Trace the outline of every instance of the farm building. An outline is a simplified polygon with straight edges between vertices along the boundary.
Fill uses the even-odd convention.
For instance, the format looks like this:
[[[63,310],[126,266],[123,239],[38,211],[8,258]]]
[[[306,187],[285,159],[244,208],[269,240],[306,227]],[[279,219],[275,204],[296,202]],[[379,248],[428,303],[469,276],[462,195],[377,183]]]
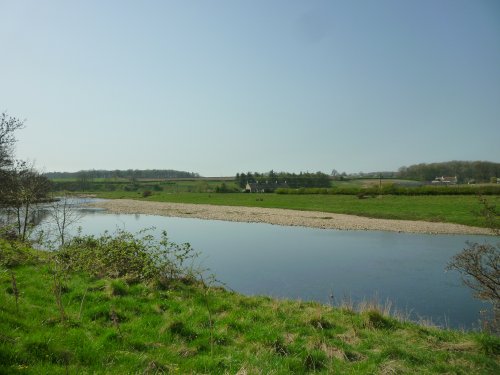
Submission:
[[[456,185],[458,181],[457,176],[452,177],[448,177],[443,176],[439,177],[436,177],[432,182],[432,184],[443,185]]]

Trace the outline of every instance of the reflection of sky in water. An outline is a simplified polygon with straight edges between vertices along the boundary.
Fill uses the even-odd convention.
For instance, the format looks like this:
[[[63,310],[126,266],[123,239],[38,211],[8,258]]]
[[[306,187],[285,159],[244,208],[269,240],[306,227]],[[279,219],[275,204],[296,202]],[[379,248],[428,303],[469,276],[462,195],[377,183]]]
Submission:
[[[434,322],[443,323],[445,318],[451,326],[471,326],[479,319],[478,311],[485,306],[473,299],[469,290],[461,285],[457,272],[445,272],[446,264],[452,256],[464,248],[467,240],[493,242],[495,238],[476,236],[404,234],[399,233],[368,231],[343,231],[218,221],[145,215],[124,215],[106,214],[101,211],[88,210],[78,225],[82,227],[83,233],[98,234],[107,229],[112,232],[118,228],[137,233],[141,229],[154,227],[157,234],[166,229],[171,240],[178,243],[187,242],[200,252],[203,266],[207,267],[232,289],[247,294],[265,294],[273,296],[313,300],[328,303],[331,292],[337,300],[347,296],[356,301],[376,297],[383,302],[388,298],[401,310],[412,313],[413,317],[432,317]]]

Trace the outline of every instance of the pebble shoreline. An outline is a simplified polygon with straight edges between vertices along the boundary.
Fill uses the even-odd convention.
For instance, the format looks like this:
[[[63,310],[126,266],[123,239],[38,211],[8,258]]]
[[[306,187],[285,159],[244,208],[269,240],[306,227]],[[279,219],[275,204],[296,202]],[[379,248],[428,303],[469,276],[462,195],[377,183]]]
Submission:
[[[418,221],[381,219],[333,213],[272,208],[229,206],[142,201],[126,199],[116,199],[93,203],[89,206],[103,208],[112,213],[135,214],[144,214],[174,217],[197,218],[201,219],[257,223],[265,223],[286,226],[297,226],[327,229],[350,230],[370,230],[412,233],[492,235],[491,231],[486,228],[473,227],[458,224]]]

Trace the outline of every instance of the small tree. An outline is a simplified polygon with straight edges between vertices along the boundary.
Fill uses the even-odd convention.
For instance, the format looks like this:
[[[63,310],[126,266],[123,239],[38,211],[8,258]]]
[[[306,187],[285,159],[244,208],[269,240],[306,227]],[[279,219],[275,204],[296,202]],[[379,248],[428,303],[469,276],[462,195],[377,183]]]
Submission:
[[[5,207],[8,196],[7,192],[12,189],[12,167],[14,163],[13,148],[16,141],[14,134],[16,130],[20,129],[24,126],[24,122],[16,118],[8,116],[5,112],[0,115],[0,208]]]
[[[488,243],[481,244],[472,242],[468,242],[466,248],[451,259],[447,266],[447,270],[456,270],[461,273],[463,283],[475,291],[475,298],[490,302],[493,307],[493,318],[491,322],[491,330],[499,332],[500,328],[500,244],[492,245]],[[482,206],[481,214],[485,219],[489,227],[496,236],[500,235],[500,227],[498,221],[499,216],[495,206],[491,205],[482,197],[478,197]]]
[[[21,241],[27,238],[29,228],[32,226],[31,216],[37,208],[36,204],[43,200],[47,195],[50,189],[50,183],[47,178],[38,173],[34,168],[26,165],[26,163],[20,162],[15,168],[4,174],[5,179],[1,189],[2,203],[7,212],[7,216],[14,216],[15,221],[14,225]]]
[[[14,117],[8,116],[5,112],[0,115],[0,170],[4,168],[13,164],[13,146],[16,140],[14,136],[14,132],[24,126],[24,122]]]
[[[0,208],[5,215],[4,216],[9,232],[12,224],[21,240],[25,240],[31,223],[30,218],[36,203],[46,196],[50,188],[50,184],[47,178],[41,175],[31,166],[24,162],[15,161],[13,148],[16,141],[14,134],[17,130],[24,127],[24,122],[14,117],[8,116],[5,112],[0,115]],[[14,223],[10,220],[13,215]]]
[[[60,246],[64,246],[67,239],[69,228],[78,222],[83,216],[82,212],[78,208],[78,207],[72,199],[66,195],[63,196],[51,203],[48,208],[48,215],[50,219],[50,223],[55,227],[57,234],[57,238],[60,243]]]

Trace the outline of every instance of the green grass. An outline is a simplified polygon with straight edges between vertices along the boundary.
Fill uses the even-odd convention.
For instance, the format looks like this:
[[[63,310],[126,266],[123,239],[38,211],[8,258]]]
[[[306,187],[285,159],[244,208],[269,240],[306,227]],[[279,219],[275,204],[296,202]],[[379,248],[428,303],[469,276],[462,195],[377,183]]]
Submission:
[[[228,194],[204,193],[181,193],[171,194],[163,192],[155,192],[145,200],[166,202],[242,206],[248,206],[291,209],[350,214],[378,218],[446,222],[483,227],[487,226],[483,219],[477,214],[481,208],[477,197],[468,195],[434,196],[404,196],[382,195],[377,197],[363,199],[350,195],[293,195],[232,193]],[[141,193],[117,191],[106,193],[98,193],[98,197],[114,199],[120,198],[143,199]],[[499,196],[490,196],[486,198],[493,204],[499,205]]]
[[[10,272],[0,272],[0,374],[159,374],[163,373],[200,374],[280,374],[297,373],[407,374],[420,373],[489,374],[499,373],[500,340],[496,337],[478,333],[467,333],[420,326],[391,318],[372,308],[360,314],[347,309],[333,308],[315,303],[273,299],[265,297],[247,297],[220,289],[174,283],[165,291],[143,283],[129,284],[123,280],[98,279],[79,273],[70,273],[63,290],[63,303],[68,319],[61,321],[52,290],[52,278],[47,263],[17,265],[12,269],[15,274],[20,295],[18,309],[15,303]]]

